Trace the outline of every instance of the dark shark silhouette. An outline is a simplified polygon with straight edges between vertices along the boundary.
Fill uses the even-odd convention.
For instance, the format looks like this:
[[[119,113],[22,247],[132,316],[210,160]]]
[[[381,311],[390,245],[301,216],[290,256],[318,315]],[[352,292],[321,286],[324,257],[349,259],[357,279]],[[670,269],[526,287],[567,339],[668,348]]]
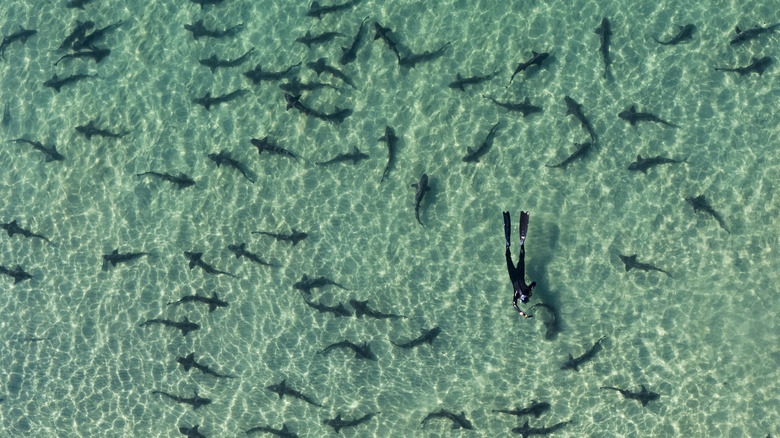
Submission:
[[[456,80],[448,84],[449,88],[457,89],[461,91],[465,91],[464,85],[475,85],[484,82],[488,81],[497,75],[498,71],[497,68],[495,71],[487,75],[480,76],[478,75],[465,78],[461,77],[460,72],[456,73]]]
[[[356,146],[354,146],[352,152],[339,154],[333,158],[327,161],[323,162],[316,162],[316,164],[321,165],[327,165],[336,163],[340,163],[348,161],[352,161],[352,164],[355,165],[361,161],[369,158],[369,155],[361,152]]]
[[[177,301],[173,302],[168,302],[167,305],[177,305],[185,303],[195,302],[199,302],[203,303],[208,304],[209,308],[209,313],[213,312],[218,307],[228,307],[229,303],[220,299],[215,291],[211,297],[201,296],[197,294],[193,295],[185,296]]]
[[[743,76],[750,73],[756,73],[761,76],[765,70],[772,62],[770,57],[767,56],[759,59],[753,58],[750,65],[744,67],[732,68],[715,68],[716,71],[736,72]]]
[[[544,427],[538,428],[529,426],[529,422],[527,421],[520,427],[514,428],[511,430],[513,433],[520,434],[524,438],[534,435],[547,435],[552,433],[558,430],[564,426],[572,422],[572,420],[561,422],[549,427]]]
[[[0,274],[6,275],[14,278],[14,284],[18,283],[22,281],[32,279],[33,277],[32,275],[24,271],[22,267],[18,264],[15,269],[10,269],[4,266],[0,265]]]
[[[521,408],[516,408],[513,410],[494,410],[491,412],[508,414],[518,416],[533,415],[536,419],[546,410],[550,409],[551,405],[545,402],[537,402],[536,400],[532,400],[532,403],[529,407],[520,409]]]
[[[398,347],[408,349],[427,343],[431,346],[434,339],[435,340],[442,330],[437,326],[429,330],[421,329],[421,335],[417,338],[402,343],[398,343],[391,341],[392,344]]]
[[[637,155],[636,161],[630,164],[627,169],[631,171],[640,171],[646,174],[648,169],[654,166],[665,164],[679,163],[686,160],[676,160],[663,157],[659,155],[655,157],[644,158],[640,155]]]
[[[604,78],[606,79],[608,77],[609,69],[611,62],[609,55],[609,45],[612,33],[610,23],[608,19],[604,17],[599,27],[595,29],[595,33],[599,35],[600,41],[600,52],[602,56],[605,66]]]
[[[21,26],[20,26],[18,31],[9,35],[5,36],[0,44],[0,58],[3,58],[6,47],[14,42],[19,41],[23,44],[26,44],[27,39],[37,34],[37,30],[25,29]]]
[[[363,315],[377,319],[402,318],[406,318],[406,316],[398,315],[390,313],[384,313],[376,311],[372,309],[368,306],[368,300],[362,301],[351,299],[350,298],[349,303],[356,311],[355,316],[360,319]]]
[[[2,120],[0,123],[4,126],[8,126],[10,123],[12,119],[10,109],[10,102],[6,102],[4,107],[4,111]]]
[[[74,41],[71,48],[75,51],[77,51],[84,49],[97,50],[95,43],[105,36],[105,34],[119,27],[124,22],[121,20],[103,28],[97,29],[88,35],[84,35]]]
[[[151,171],[141,173],[137,173],[136,176],[144,176],[148,175],[152,176],[157,177],[170,182],[177,185],[179,190],[195,185],[195,181],[187,175],[180,172],[178,176],[174,176],[167,173],[162,173]]]
[[[217,68],[230,67],[240,66],[242,64],[247,60],[249,56],[255,49],[253,48],[241,56],[232,60],[220,60],[214,55],[208,58],[199,60],[200,64],[210,68],[212,73],[216,73],[215,72]]]
[[[325,58],[320,58],[315,62],[308,62],[307,66],[314,71],[315,71],[318,77],[323,73],[328,73],[341,80],[345,83],[355,88],[353,81],[348,77],[340,70],[334,67],[327,65]]]
[[[219,274],[226,275],[230,276],[234,278],[239,278],[236,276],[228,272],[218,270],[203,261],[202,258],[203,252],[195,253],[185,251],[184,254],[189,260],[189,268],[192,269],[197,266],[203,269],[206,273],[213,274]]]
[[[440,48],[433,51],[432,52],[427,50],[422,53],[418,54],[410,53],[410,54],[399,59],[399,65],[403,67],[414,68],[418,63],[431,61],[436,59],[442,56],[447,46],[448,46],[452,43],[448,41],[449,42],[444,43]]]
[[[547,310],[550,316],[551,317],[543,322],[546,328],[545,339],[550,341],[556,337],[557,333],[561,331],[560,324],[558,317],[558,313],[556,309],[552,306],[548,304],[542,303],[538,303],[531,308],[541,307]]]
[[[244,89],[238,89],[222,96],[211,97],[211,93],[207,92],[202,98],[196,98],[191,101],[196,104],[201,105],[209,112],[212,105],[213,106],[232,101],[236,99],[249,92],[248,90]]]
[[[701,211],[706,213],[712,216],[726,232],[730,234],[730,232],[726,226],[724,221],[722,217],[719,213],[715,211],[707,200],[704,195],[700,195],[696,197],[686,197],[684,200],[692,206],[695,212]]]
[[[250,141],[258,150],[258,155],[262,155],[264,151],[274,154],[292,157],[297,161],[299,157],[293,153],[270,142],[267,136],[261,139],[256,139],[252,138]]]
[[[452,429],[458,429],[462,428],[464,429],[473,430],[474,428],[472,424],[465,416],[465,412],[461,412],[460,415],[455,414],[449,411],[443,409],[437,412],[430,413],[420,422],[423,426],[430,420],[436,418],[444,418],[449,420],[453,422]]]
[[[97,75],[82,74],[76,74],[63,78],[59,78],[57,74],[55,73],[52,78],[44,82],[44,86],[50,87],[54,89],[58,92],[60,92],[61,88],[66,85],[77,82],[84,79],[90,78],[97,77]]]
[[[496,131],[501,122],[499,121],[490,129],[485,139],[480,146],[480,147],[473,151],[470,147],[467,147],[467,155],[462,158],[462,161],[467,163],[470,162],[479,162],[479,158],[487,152],[492,145],[493,140]]]
[[[527,61],[518,63],[518,64],[512,75],[508,84],[506,87],[508,88],[511,84],[515,76],[519,73],[525,70],[530,66],[535,65],[540,68],[543,61],[549,57],[549,53],[544,52],[540,53],[532,50],[532,57]]]
[[[189,0],[193,3],[199,4],[201,9],[202,10],[205,5],[216,5],[223,2],[225,0]]]
[[[303,37],[296,38],[295,41],[304,44],[309,48],[314,44],[320,44],[331,41],[336,37],[341,36],[346,36],[345,34],[338,32],[324,32],[320,34],[316,35],[311,35],[311,31],[307,31]]]
[[[200,327],[198,324],[190,322],[186,316],[183,320],[178,322],[165,319],[150,319],[139,325],[141,327],[151,324],[161,324],[166,326],[175,328],[181,330],[183,338],[192,331],[200,329]]]
[[[322,15],[342,11],[348,9],[357,4],[361,0],[351,0],[345,3],[336,5],[321,6],[318,1],[313,1],[306,16],[312,17],[316,17],[320,20]]]
[[[280,400],[285,395],[291,396],[295,398],[300,399],[314,406],[320,407],[324,406],[321,404],[316,402],[311,398],[294,389],[286,384],[286,378],[279,383],[268,386],[267,385],[267,389],[277,394],[278,394]]]
[[[192,406],[193,410],[197,410],[199,407],[208,405],[212,402],[211,399],[205,398],[199,396],[197,391],[194,391],[194,396],[189,398],[182,397],[174,395],[161,391],[156,391],[156,390],[151,392],[154,394],[160,394],[169,398],[179,403],[188,404]]]
[[[201,37],[208,37],[217,39],[229,37],[233,37],[243,29],[243,23],[238,25],[233,26],[224,30],[212,30],[205,27],[202,19],[190,25],[186,24],[184,26],[185,30],[192,32],[193,39],[196,40]]]
[[[145,256],[149,256],[153,254],[147,252],[123,253],[119,253],[118,249],[114,249],[112,253],[103,255],[103,259],[102,270],[106,272],[109,268],[109,264],[113,267],[120,263],[125,263],[139,258]]]
[[[657,39],[653,37],[656,42],[663,45],[676,45],[688,40],[692,40],[692,35],[696,28],[694,24],[687,24],[684,26],[679,26],[679,32],[668,40],[664,42]]]
[[[87,139],[91,139],[94,136],[99,136],[105,138],[122,138],[130,132],[116,133],[96,127],[97,119],[93,119],[86,125],[76,126],[76,131],[84,135]]]
[[[758,26],[754,28],[747,29],[743,31],[737,26],[735,27],[736,37],[731,40],[729,44],[734,45],[739,44],[759,37],[762,33],[770,33],[774,31],[777,27],[780,27],[780,23],[764,27]]]
[[[340,413],[337,414],[336,418],[323,420],[323,424],[332,427],[336,433],[339,433],[342,428],[353,427],[359,425],[368,421],[376,415],[380,414],[380,412],[373,412],[365,415],[357,419],[351,420],[343,420]]]
[[[293,283],[293,288],[300,290],[308,294],[314,288],[319,288],[328,285],[333,285],[348,291],[348,289],[341,285],[325,277],[308,278],[307,275],[304,274],[299,282]]]
[[[0,224],[0,228],[6,231],[9,237],[13,237],[15,234],[19,234],[25,237],[30,238],[32,237],[41,239],[45,241],[50,244],[52,243],[48,238],[40,234],[33,233],[32,231],[26,229],[19,226],[16,219],[15,219],[8,223],[4,223]]]
[[[482,95],[483,97],[490,100],[495,104],[508,110],[508,111],[521,112],[525,118],[529,114],[535,113],[544,111],[541,107],[532,105],[526,96],[524,102],[520,103],[506,102],[502,102],[498,101],[491,97]]]
[[[660,398],[659,394],[647,390],[644,385],[641,385],[641,392],[633,392],[613,387],[601,387],[601,389],[605,389],[614,390],[620,392],[625,398],[639,401],[643,407],[647,405],[648,402],[656,400]]]
[[[233,252],[236,256],[236,258],[245,257],[251,261],[264,266],[278,267],[278,265],[264,261],[257,255],[246,250],[246,243],[242,243],[239,245],[228,245],[228,249]]]
[[[212,153],[208,154],[208,158],[216,163],[217,167],[221,167],[223,164],[234,168],[240,172],[244,177],[252,183],[255,183],[254,179],[249,177],[245,168],[241,163],[234,159],[228,154],[226,150],[221,150],[218,154]]]
[[[244,432],[248,435],[257,432],[264,432],[273,434],[282,438],[298,438],[297,434],[290,432],[285,423],[281,429],[273,429],[270,425],[254,427]]]
[[[388,35],[388,33],[393,31],[388,27],[382,27],[378,22],[374,22],[375,33],[374,40],[380,39],[381,38],[396,55],[400,64],[401,57],[396,44]]]
[[[317,82],[302,83],[297,77],[292,77],[286,82],[279,85],[279,88],[285,91],[293,97],[299,98],[303,91],[312,91],[324,88],[330,88],[335,90],[339,90],[339,88],[327,83]],[[289,104],[291,102],[286,99]]]
[[[592,142],[587,142],[579,144],[575,143],[577,150],[565,159],[560,163],[555,165],[545,165],[546,167],[553,168],[565,168],[575,160],[584,158],[587,153],[592,147]]]
[[[176,361],[184,367],[184,371],[188,373],[191,368],[199,369],[202,373],[211,375],[218,378],[234,378],[234,376],[228,375],[220,374],[216,372],[207,366],[196,362],[194,356],[194,352],[184,357],[177,357]]]
[[[419,210],[420,204],[426,191],[430,190],[430,187],[428,185],[428,177],[424,172],[419,182],[411,185],[412,187],[416,188],[414,203],[415,216],[417,220],[420,225],[424,226],[420,220],[419,215]]]
[[[318,354],[322,354],[324,355],[334,348],[349,348],[355,352],[355,358],[373,360],[378,360],[374,354],[370,349],[370,346],[365,342],[359,345],[351,342],[347,340],[342,341],[331,344],[324,349],[318,352]]]
[[[283,79],[289,77],[292,70],[300,66],[300,62],[291,66],[284,70],[275,72],[269,71],[262,71],[262,64],[257,64],[254,69],[244,73],[244,76],[253,81],[253,83],[258,84],[262,81],[274,81]]]
[[[291,234],[285,234],[273,233],[261,231],[253,231],[252,234],[259,234],[268,236],[272,237],[278,241],[285,241],[292,242],[292,246],[295,246],[300,241],[305,239],[308,235],[307,233],[299,231],[292,229]]]
[[[584,115],[581,109],[581,105],[568,96],[565,96],[564,100],[567,106],[567,115],[572,115],[580,121],[582,125],[586,130],[589,134],[594,142],[597,141],[596,135],[590,123]]]
[[[61,61],[65,59],[86,58],[91,58],[97,63],[99,63],[112,52],[108,49],[101,49],[97,48],[95,49],[87,50],[64,55],[55,62],[55,67]]]
[[[69,1],[66,5],[67,8],[75,8],[79,9],[84,10],[84,5],[88,4],[92,2],[92,0],[71,0],[73,1]]]
[[[627,256],[619,254],[619,257],[625,266],[625,271],[629,271],[633,269],[645,271],[656,271],[661,272],[665,274],[671,278],[672,276],[669,272],[659,268],[650,264],[641,263],[637,261],[637,253],[630,256]]]
[[[93,28],[95,24],[94,22],[90,20],[85,21],[77,21],[76,27],[74,29],[65,39],[60,46],[58,50],[64,50],[70,48],[74,42],[85,37],[86,31]]]
[[[178,430],[182,434],[187,436],[187,438],[207,438],[203,434],[199,432],[199,425],[196,425],[190,428],[189,428],[182,426],[180,426]]]
[[[395,135],[394,131],[390,126],[386,126],[384,135],[376,141],[383,141],[387,144],[388,150],[388,160],[386,165],[383,171],[382,177],[380,183],[384,181],[386,177],[390,170],[394,167],[395,161],[395,152],[396,146],[398,139]]]
[[[591,360],[600,349],[600,344],[602,340],[606,338],[606,336],[602,336],[591,348],[582,355],[576,358],[569,354],[569,359],[562,365],[560,369],[563,370],[573,369],[575,371],[579,371],[578,367],[585,362]]]
[[[346,308],[340,301],[337,306],[328,306],[321,303],[315,303],[307,300],[303,294],[301,293],[302,298],[307,305],[317,310],[322,313],[332,313],[336,317],[348,316],[352,316],[352,313],[348,310]]]
[[[633,105],[626,110],[618,114],[619,118],[623,119],[627,121],[633,126],[635,126],[637,122],[643,121],[647,121],[660,123],[668,126],[675,127],[679,127],[676,125],[661,119],[651,113],[637,112],[634,105]]]
[[[357,51],[363,38],[364,32],[364,27],[365,21],[369,18],[368,16],[363,19],[350,47],[342,47],[342,55],[339,61],[341,65],[345,65],[354,61],[356,58]]]

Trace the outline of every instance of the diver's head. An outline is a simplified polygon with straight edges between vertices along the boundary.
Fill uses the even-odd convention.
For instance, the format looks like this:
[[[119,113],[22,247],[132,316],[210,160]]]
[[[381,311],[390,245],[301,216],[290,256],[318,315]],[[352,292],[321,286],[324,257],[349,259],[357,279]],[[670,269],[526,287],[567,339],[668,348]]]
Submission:
[[[524,293],[521,293],[519,300],[523,303],[528,303],[530,299],[530,291],[528,296]]]

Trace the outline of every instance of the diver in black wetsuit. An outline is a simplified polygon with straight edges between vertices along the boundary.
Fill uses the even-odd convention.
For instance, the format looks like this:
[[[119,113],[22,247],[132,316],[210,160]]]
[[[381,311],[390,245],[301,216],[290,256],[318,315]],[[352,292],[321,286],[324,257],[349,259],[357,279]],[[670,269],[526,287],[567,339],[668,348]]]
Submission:
[[[529,212],[521,211],[521,215],[519,227],[520,240],[521,244],[520,255],[517,266],[514,265],[511,258],[510,247],[511,221],[509,212],[503,212],[506,243],[506,259],[508,272],[514,289],[513,301],[513,305],[516,311],[521,315],[530,319],[532,315],[527,314],[520,309],[517,304],[518,299],[523,303],[528,303],[537,282],[532,282],[529,286],[525,282],[524,255],[525,257],[524,242],[527,231],[529,216]]]

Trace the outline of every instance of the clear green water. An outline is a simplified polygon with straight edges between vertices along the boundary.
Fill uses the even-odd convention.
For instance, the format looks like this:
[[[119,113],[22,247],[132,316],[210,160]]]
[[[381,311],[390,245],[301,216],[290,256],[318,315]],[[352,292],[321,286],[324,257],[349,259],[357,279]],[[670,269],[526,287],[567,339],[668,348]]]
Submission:
[[[237,436],[254,426],[288,427],[302,437],[333,435],[321,422],[341,412],[346,419],[381,410],[377,417],[343,436],[505,436],[525,420],[491,412],[543,400],[553,405],[532,426],[575,421],[553,436],[762,436],[779,433],[778,200],[774,195],[780,179],[777,66],[758,77],[714,72],[711,67],[746,65],[752,56],[780,57],[777,33],[735,48],[729,45],[735,23],[743,27],[780,22],[778,2],[611,2],[369,1],[320,21],[305,16],[308,3],[238,1],[203,8],[183,0],[174,2],[99,2],[82,12],[46,2],[3,2],[0,30],[6,36],[22,25],[39,31],[24,44],[9,45],[0,68],[0,104],[10,103],[12,123],[1,127],[4,139],[26,137],[56,145],[67,161],[43,164],[42,155],[23,144],[5,143],[0,154],[0,218],[48,236],[57,246],[35,239],[1,236],[0,265],[25,267],[35,278],[15,285],[4,275],[0,315],[0,425],[3,436],[180,436],[176,427],[198,424],[206,436]],[[432,50],[449,40],[453,46],[438,60],[401,71],[384,43],[367,39],[354,62],[343,69],[358,86],[309,93],[304,102],[329,111],[337,105],[355,109],[342,125],[332,125],[286,110],[276,82],[253,86],[242,74],[259,63],[271,71],[326,56],[334,65],[365,15],[393,29],[402,51]],[[527,278],[539,282],[532,303],[542,300],[558,307],[563,331],[552,341],[545,340],[544,312],[527,321],[511,309],[511,291],[503,258],[501,210],[532,211],[527,247]],[[376,309],[408,315],[406,320],[337,319],[307,307],[292,286],[303,274],[328,276],[350,288],[316,290],[312,299],[329,304],[367,298]],[[78,60],[52,65],[62,54],[54,51],[78,20],[88,18],[101,27],[121,19],[125,23],[104,40],[113,53],[100,64]],[[580,102],[601,140],[588,157],[565,170],[543,167],[561,161],[588,135],[565,111],[565,94]],[[246,23],[237,39],[195,41],[182,27],[201,18],[211,28]],[[605,82],[595,29],[604,15],[612,21],[612,79]],[[377,362],[358,361],[342,350],[323,357],[317,351],[342,339],[370,342]],[[646,123],[634,129],[616,115],[632,104],[680,125],[677,130]],[[257,154],[247,140],[268,135],[305,158],[304,162]],[[247,165],[258,180],[253,186],[230,168],[217,168],[205,156],[225,148]],[[376,141],[388,123],[401,138],[395,168],[380,185],[387,147]],[[491,105],[481,94],[518,102],[527,96],[545,112],[523,118]],[[155,256],[102,272],[100,256],[114,250],[155,252]],[[422,429],[420,420],[439,409],[465,412],[475,431],[451,431],[449,422],[434,419]],[[239,280],[190,271],[182,251],[203,251],[205,261],[239,276]],[[625,170],[637,155],[688,158],[686,163],[653,168],[645,175]],[[198,184],[178,192],[167,182],[133,176],[148,170],[189,173]],[[199,361],[238,378],[220,379],[182,370],[174,359],[194,351]],[[602,350],[577,373],[558,369],[569,353],[580,356],[599,336],[607,336]],[[245,66],[211,72],[196,61],[213,55],[232,59],[253,47],[257,49]],[[250,95],[207,112],[191,99],[238,89],[251,89]],[[223,297],[231,306],[210,313],[204,305],[165,306],[167,302],[196,293]],[[203,327],[184,338],[171,328],[137,326],[149,318],[181,319],[186,316]],[[553,53],[544,68],[519,75],[507,90],[511,70],[533,50]],[[726,220],[730,235],[682,199],[704,193]],[[311,50],[293,40],[307,31],[339,30],[349,36]],[[121,140],[85,138],[73,130],[98,115],[98,126],[131,133]],[[502,123],[491,149],[477,165],[461,163],[467,147],[477,147],[498,119]],[[404,351],[391,345],[438,324],[443,332],[432,345]],[[456,75],[486,74],[498,68],[500,76],[463,93],[446,88]],[[324,404],[321,409],[265,390],[282,379]],[[680,46],[660,47],[648,37],[668,38],[679,24],[695,23],[694,41]],[[151,393],[154,389],[189,397],[194,389],[214,403],[196,411]],[[422,227],[414,221],[412,184],[425,171],[433,188],[421,205]],[[644,407],[600,386],[637,390],[642,383],[662,397]],[[41,85],[54,74],[97,73],[100,77],[55,91]],[[311,235],[295,247],[250,233],[257,230],[287,232],[294,227]],[[672,273],[625,272],[617,254],[633,254]],[[241,243],[282,268],[265,268],[234,257],[226,245]],[[314,166],[355,146],[372,157],[358,165]],[[317,76],[303,67],[305,82]]]

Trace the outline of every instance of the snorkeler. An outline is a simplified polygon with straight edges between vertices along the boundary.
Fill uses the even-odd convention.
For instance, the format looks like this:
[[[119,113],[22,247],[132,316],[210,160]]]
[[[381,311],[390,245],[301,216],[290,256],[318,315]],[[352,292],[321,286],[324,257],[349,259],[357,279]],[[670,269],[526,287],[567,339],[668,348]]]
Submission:
[[[513,306],[518,313],[526,318],[531,318],[532,315],[527,314],[520,309],[517,304],[518,299],[523,303],[528,303],[532,294],[532,291],[537,282],[533,282],[529,285],[525,284],[525,279],[524,256],[525,256],[524,243],[526,236],[530,212],[521,211],[521,215],[519,227],[520,241],[521,247],[519,260],[517,266],[514,265],[511,258],[510,247],[511,221],[509,212],[503,212],[504,225],[506,242],[506,259],[508,271],[514,290],[513,301]]]

